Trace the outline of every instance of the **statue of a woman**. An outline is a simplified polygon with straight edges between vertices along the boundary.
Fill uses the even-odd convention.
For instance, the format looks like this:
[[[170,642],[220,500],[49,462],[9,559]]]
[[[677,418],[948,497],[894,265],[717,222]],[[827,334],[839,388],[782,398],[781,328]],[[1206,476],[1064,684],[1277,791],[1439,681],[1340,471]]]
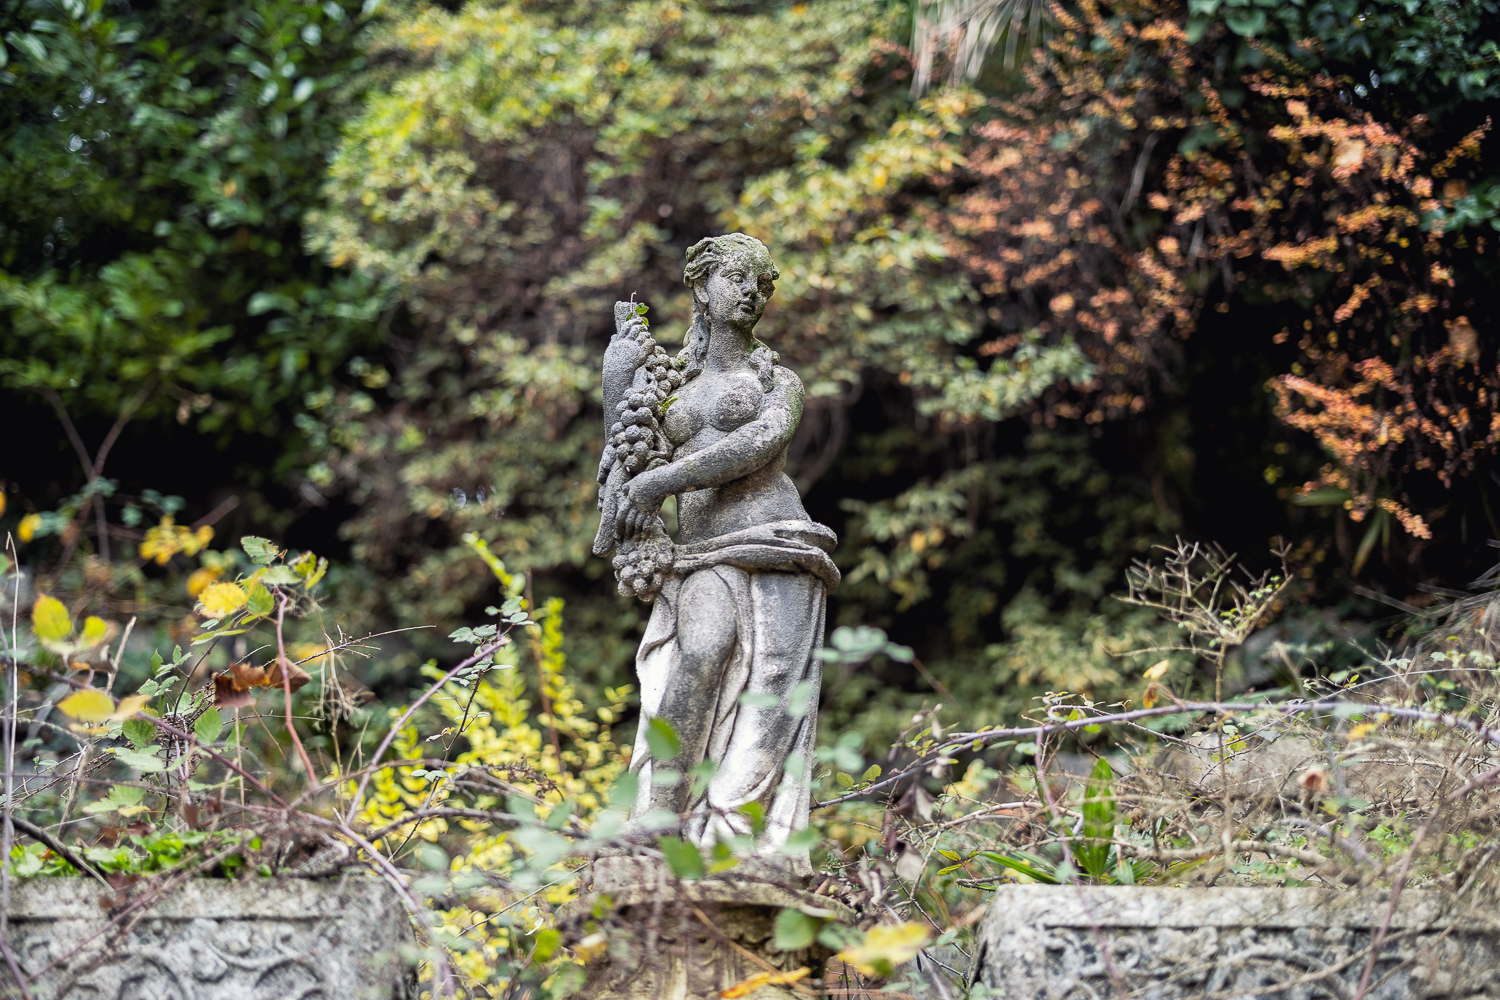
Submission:
[[[787,449],[803,410],[802,382],[752,333],[780,276],[763,243],[739,233],[704,239],[688,250],[685,281],[693,292],[693,321],[681,353],[669,359],[647,334],[643,306],[616,304],[617,329],[603,364],[607,443],[600,469],[602,522],[594,551],[602,555],[618,547],[615,563],[621,590],[656,602],[637,656],[643,718],[630,765],[640,781],[633,816],[658,808],[687,816],[687,837],[705,849],[719,839],[763,828],[763,849],[774,856],[792,832],[807,827],[820,669],[815,653],[823,645],[825,597],[840,576],[828,554],[837,542],[832,530],[809,519],[784,468]],[[675,735],[677,753],[669,759],[653,759],[647,736],[657,718],[656,732]],[[678,496],[679,539],[673,544],[657,515],[666,497]],[[789,859],[792,869],[807,871],[806,855]]]

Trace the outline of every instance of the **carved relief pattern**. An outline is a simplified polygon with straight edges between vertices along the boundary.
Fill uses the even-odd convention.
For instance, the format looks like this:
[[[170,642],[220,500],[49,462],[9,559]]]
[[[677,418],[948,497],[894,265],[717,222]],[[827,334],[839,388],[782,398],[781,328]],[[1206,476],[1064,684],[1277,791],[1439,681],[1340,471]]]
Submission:
[[[978,978],[994,1000],[1093,1000],[1127,996],[1144,1000],[1196,1000],[1200,998],[1288,1000],[1347,1000],[1355,995],[1367,960],[1370,931],[1343,927],[1056,928],[1011,927],[998,939],[991,937],[979,959]],[[1393,930],[1383,945],[1366,996],[1371,1000],[1435,1000],[1451,998],[1500,999],[1500,946],[1494,936],[1456,930]]]
[[[17,956],[26,974],[39,977],[37,996],[46,1000],[300,1000],[333,1000],[346,994],[330,985],[325,970],[311,958],[317,933],[316,920],[256,920],[166,919],[148,917],[129,930],[120,941],[103,947],[102,935],[74,955],[69,953],[99,929],[98,923],[78,920],[30,921],[12,925]]]

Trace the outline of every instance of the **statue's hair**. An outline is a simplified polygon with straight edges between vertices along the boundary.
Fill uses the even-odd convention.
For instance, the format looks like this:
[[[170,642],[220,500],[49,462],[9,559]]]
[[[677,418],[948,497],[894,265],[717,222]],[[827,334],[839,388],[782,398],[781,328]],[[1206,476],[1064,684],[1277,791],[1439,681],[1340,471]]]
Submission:
[[[768,269],[773,281],[779,279],[781,273],[772,260],[768,249],[761,241],[740,232],[702,239],[686,250],[687,263],[684,273],[684,282],[694,290],[733,257],[746,256]],[[693,298],[693,318],[678,359],[685,365],[685,375],[691,379],[701,372],[707,354],[709,338],[709,323],[706,309],[695,294]],[[778,355],[757,341],[751,360],[768,392],[773,382],[772,369],[779,359]]]

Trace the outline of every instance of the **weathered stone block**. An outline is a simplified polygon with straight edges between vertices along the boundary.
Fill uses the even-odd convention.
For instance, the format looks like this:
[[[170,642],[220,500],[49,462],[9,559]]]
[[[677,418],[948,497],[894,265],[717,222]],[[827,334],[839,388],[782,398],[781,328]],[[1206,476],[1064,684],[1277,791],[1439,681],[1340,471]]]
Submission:
[[[997,1000],[1061,1000],[1121,996],[1152,1000],[1199,998],[1290,1000],[1353,997],[1364,971],[1373,933],[1391,910],[1389,893],[1308,889],[1202,889],[1009,885],[998,888],[985,916],[970,975]],[[1398,899],[1365,996],[1370,1000],[1428,1000],[1500,997],[1500,923],[1490,914],[1437,892],[1408,889]]]
[[[7,937],[37,1000],[337,1000],[408,1000],[415,995],[414,980],[403,951],[414,942],[411,926],[397,896],[382,882],[366,876],[331,881],[243,879],[238,881],[193,879],[162,895],[159,884],[139,883],[115,895],[84,879],[50,878],[12,883]]]

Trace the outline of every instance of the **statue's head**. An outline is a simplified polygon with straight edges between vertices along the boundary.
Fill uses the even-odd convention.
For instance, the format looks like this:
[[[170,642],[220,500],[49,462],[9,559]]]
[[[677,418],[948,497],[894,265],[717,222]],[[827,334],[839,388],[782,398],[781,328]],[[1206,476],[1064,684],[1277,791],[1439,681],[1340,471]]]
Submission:
[[[693,291],[695,317],[708,316],[746,332],[756,324],[774,290],[774,281],[780,276],[765,245],[754,238],[738,233],[702,239],[687,251],[688,262],[683,278]]]
[[[772,260],[768,248],[760,241],[741,232],[703,238],[686,251],[687,263],[684,273],[684,282],[697,291],[711,275],[732,262],[743,266],[758,277],[764,276],[775,282],[781,275]]]
[[[746,347],[765,363],[757,365],[768,373],[777,356],[753,338],[751,331],[760,318],[780,275],[765,244],[740,232],[702,239],[688,249],[684,280],[693,292],[693,321],[683,346],[689,378],[701,370],[707,353],[714,320],[750,339]]]

